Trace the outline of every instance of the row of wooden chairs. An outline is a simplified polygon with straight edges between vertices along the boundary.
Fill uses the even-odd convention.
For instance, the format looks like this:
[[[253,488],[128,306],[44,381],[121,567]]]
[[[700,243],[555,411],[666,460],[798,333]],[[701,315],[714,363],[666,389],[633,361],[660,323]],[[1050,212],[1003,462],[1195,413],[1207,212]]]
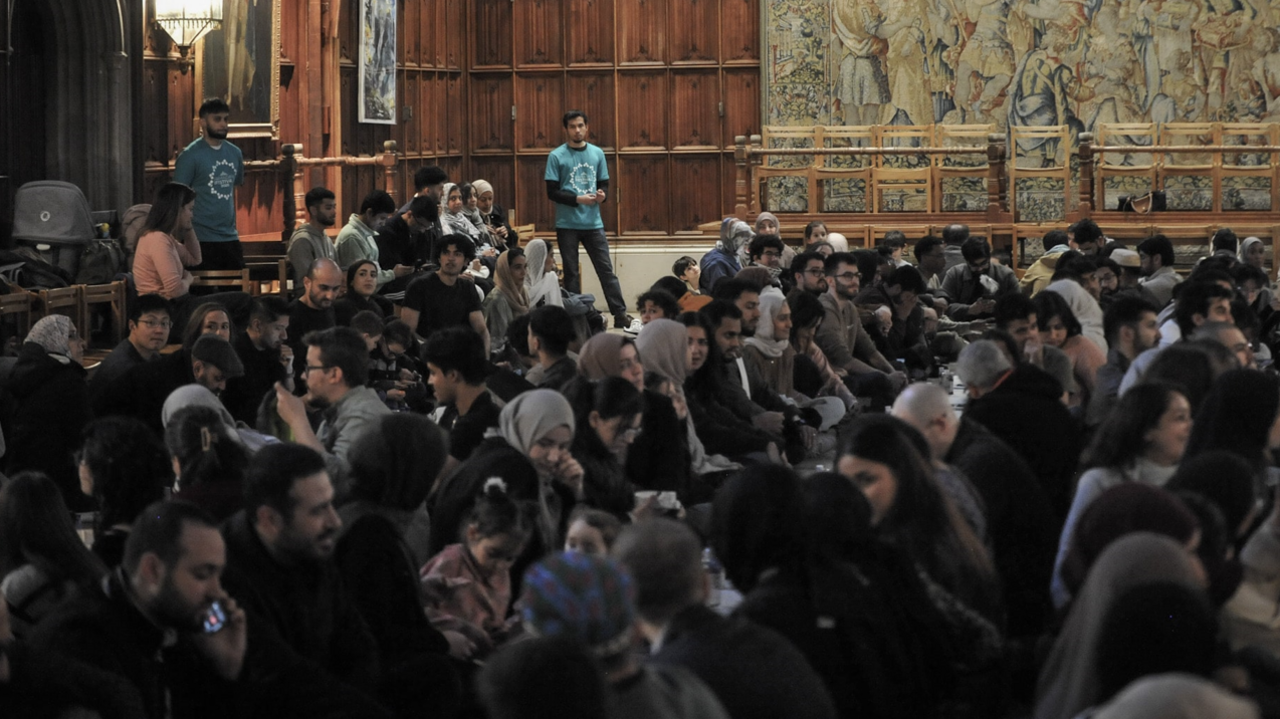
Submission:
[[[100,305],[106,306],[109,312],[110,328],[108,335],[111,347],[117,345],[126,335],[127,311],[127,287],[124,279],[110,283],[98,285],[73,285],[67,288],[31,290],[9,283],[7,294],[0,295],[0,321],[13,320],[15,335],[24,338],[34,323],[43,317],[53,314],[62,314],[70,317],[83,337],[89,340],[91,333],[92,307]]]

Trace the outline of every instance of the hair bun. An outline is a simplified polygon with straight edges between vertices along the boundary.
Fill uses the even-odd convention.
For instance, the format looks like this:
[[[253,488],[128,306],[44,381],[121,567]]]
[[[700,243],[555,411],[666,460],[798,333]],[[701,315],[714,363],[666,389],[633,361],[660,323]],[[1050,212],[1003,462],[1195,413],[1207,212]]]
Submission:
[[[495,476],[487,479],[483,485],[482,492],[486,496],[490,495],[490,490],[495,489],[501,494],[505,496],[508,490],[508,486],[505,480],[500,477]]]

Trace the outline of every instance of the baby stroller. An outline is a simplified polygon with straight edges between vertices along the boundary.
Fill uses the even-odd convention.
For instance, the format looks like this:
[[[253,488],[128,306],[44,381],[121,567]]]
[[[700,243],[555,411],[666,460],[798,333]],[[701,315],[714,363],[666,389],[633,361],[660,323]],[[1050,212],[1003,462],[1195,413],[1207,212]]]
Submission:
[[[37,181],[24,184],[17,190],[14,203],[14,218],[12,235],[20,248],[20,253],[56,266],[64,270],[72,278],[77,276],[81,256],[87,244],[98,236],[89,205],[82,191],[74,184],[57,181]]]

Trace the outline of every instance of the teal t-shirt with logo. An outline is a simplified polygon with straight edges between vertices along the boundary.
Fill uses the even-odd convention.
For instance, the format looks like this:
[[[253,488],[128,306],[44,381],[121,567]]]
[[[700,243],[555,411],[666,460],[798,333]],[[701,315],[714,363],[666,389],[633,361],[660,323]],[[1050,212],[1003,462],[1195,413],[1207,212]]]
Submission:
[[[553,150],[549,155],[544,180],[559,182],[560,188],[571,192],[576,196],[596,193],[597,181],[609,179],[605,155],[597,146],[589,143],[580,149],[571,148],[566,143]],[[556,228],[588,230],[604,228],[601,215],[599,205],[577,205],[573,207],[556,202]]]
[[[197,238],[202,242],[233,242],[239,239],[236,224],[235,187],[244,184],[244,167],[241,150],[226,140],[216,149],[202,138],[198,138],[185,148],[176,161],[173,181],[191,186],[196,193],[192,224]]]

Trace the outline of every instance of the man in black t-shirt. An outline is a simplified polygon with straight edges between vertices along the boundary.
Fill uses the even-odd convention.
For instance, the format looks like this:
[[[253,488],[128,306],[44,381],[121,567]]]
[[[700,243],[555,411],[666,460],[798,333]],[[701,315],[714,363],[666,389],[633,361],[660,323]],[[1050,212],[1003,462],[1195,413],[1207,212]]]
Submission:
[[[221,396],[223,403],[235,419],[256,427],[259,406],[266,395],[272,392],[276,382],[284,383],[287,389],[294,390],[295,382],[290,370],[293,360],[293,350],[287,343],[291,319],[289,305],[283,298],[268,295],[256,298],[252,304],[249,325],[235,338],[233,345],[245,368],[244,376],[228,381],[227,388]]]
[[[490,338],[481,308],[481,297],[470,280],[461,277],[462,272],[475,256],[475,247],[466,235],[450,234],[441,239],[437,246],[434,260],[440,266],[437,271],[415,281],[407,289],[401,319],[415,329],[419,336],[428,339],[437,331],[451,327],[470,327],[481,338],[486,358],[490,348]]]
[[[480,336],[468,328],[454,327],[438,331],[425,343],[423,355],[430,373],[429,381],[434,390],[438,405],[444,409],[439,421],[441,426],[450,433],[449,456],[441,475],[447,475],[458,464],[468,459],[489,428],[498,426],[499,409],[487,389],[485,383],[487,362]]]
[[[304,293],[289,304],[290,321],[288,326],[289,342],[294,358],[293,364],[296,387],[305,391],[306,346],[302,339],[310,332],[328,329],[336,325],[333,305],[345,282],[345,275],[337,264],[332,259],[322,258],[313,262],[303,280]]]

